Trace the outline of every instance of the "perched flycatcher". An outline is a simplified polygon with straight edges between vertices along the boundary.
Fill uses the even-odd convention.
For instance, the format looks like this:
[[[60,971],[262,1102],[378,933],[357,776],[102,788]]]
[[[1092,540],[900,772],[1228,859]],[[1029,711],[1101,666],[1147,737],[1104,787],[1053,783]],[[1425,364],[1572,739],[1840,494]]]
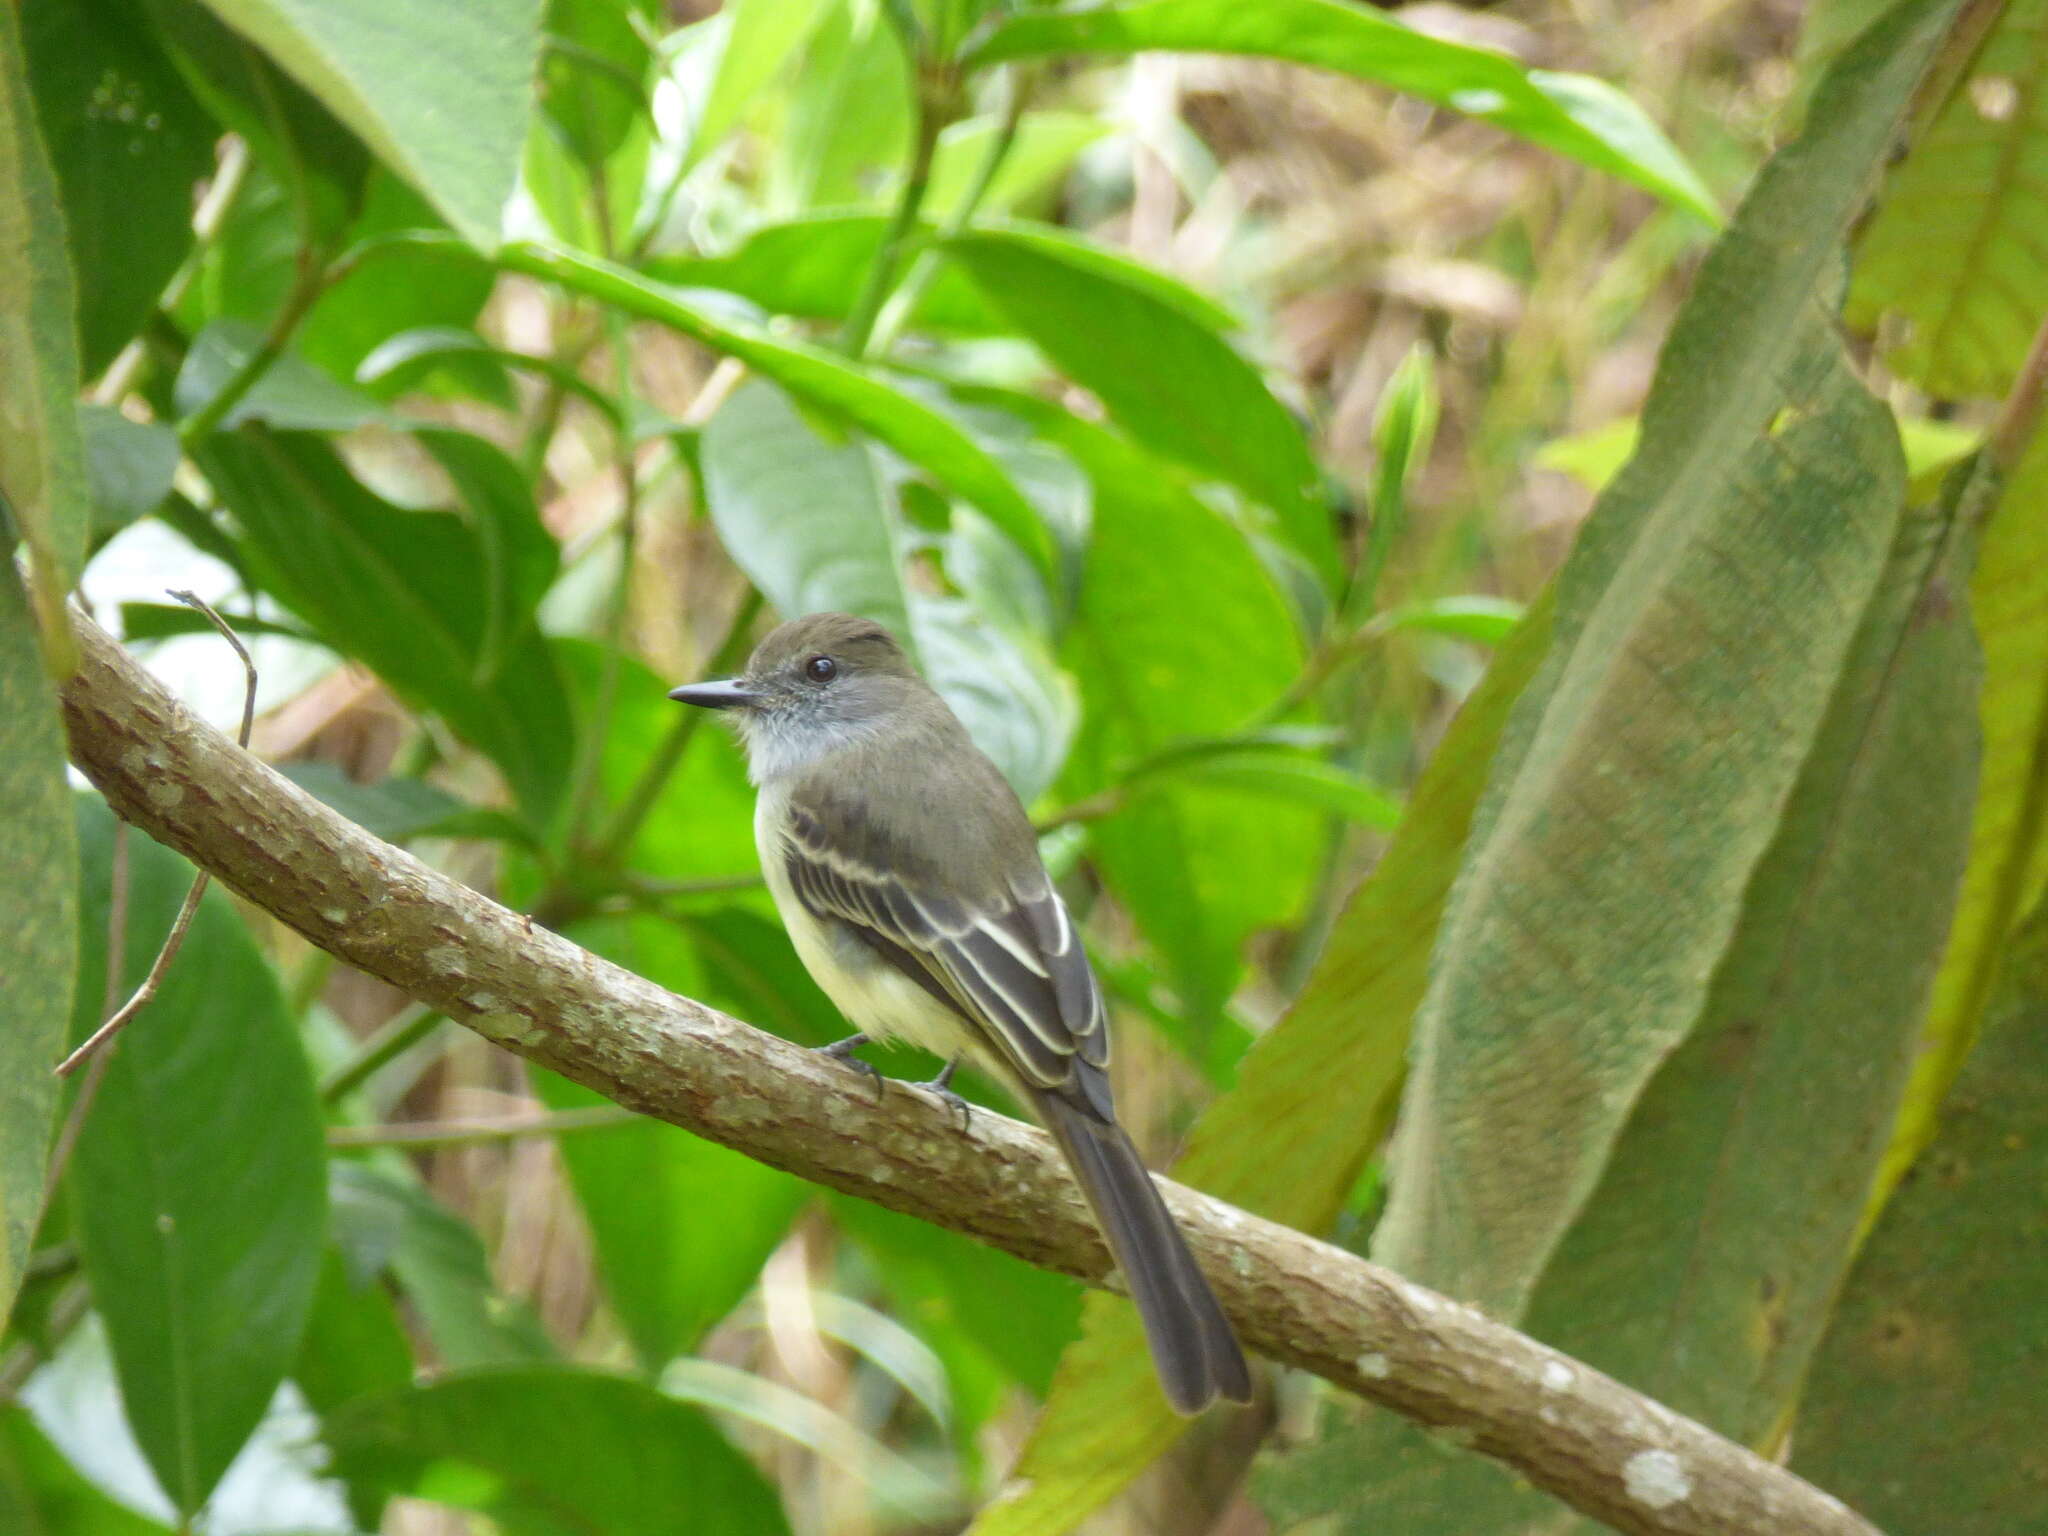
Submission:
[[[963,1054],[1007,1086],[1054,1135],[1090,1205],[1139,1310],[1166,1398],[1179,1413],[1193,1415],[1219,1397],[1249,1401],[1250,1373],[1232,1330],[1113,1109],[1106,1008],[1077,933],[1041,862],[1031,824],[1013,790],[884,628],[859,617],[824,612],[785,623],[759,644],[741,677],[676,688],[671,699],[734,713],[757,789],[756,836],[766,881],[803,963],[860,1034],[829,1049],[838,1055],[871,1039],[906,1039],[946,1059],[940,1090]]]

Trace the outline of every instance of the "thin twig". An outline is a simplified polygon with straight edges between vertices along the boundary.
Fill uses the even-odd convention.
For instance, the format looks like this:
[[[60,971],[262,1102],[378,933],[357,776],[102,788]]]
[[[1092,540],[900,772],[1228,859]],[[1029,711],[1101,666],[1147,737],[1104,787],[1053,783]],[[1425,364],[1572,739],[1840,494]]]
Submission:
[[[153,999],[183,943],[211,877],[203,868],[196,876],[149,971],[132,997],[55,1068],[56,1076],[67,1077],[117,1037],[120,1031]],[[230,625],[212,607],[191,591],[174,589],[167,594],[202,613],[229,643],[243,663],[247,681],[237,744],[246,751],[252,730],[258,675],[249,653]],[[95,1072],[82,1090],[72,1112],[74,1120],[80,1122],[97,1086],[99,1073]],[[60,1145],[60,1154],[68,1157],[69,1146]],[[67,1125],[67,1132],[75,1138],[75,1127]]]
[[[2004,476],[2014,473],[2034,437],[2043,412],[2044,388],[2048,388],[2048,319],[2044,321],[2036,333],[2016,380],[2006,396],[1987,441],[1992,465]]]
[[[894,286],[903,255],[917,230],[920,211],[928,189],[938,141],[952,114],[944,82],[921,64],[912,51],[915,122],[911,160],[894,209],[865,282],[841,334],[841,348],[856,361],[865,355],[882,309]]]
[[[455,1119],[357,1127],[336,1125],[327,1129],[325,1137],[329,1149],[358,1149],[388,1147],[425,1148],[463,1146],[612,1128],[645,1121],[644,1117],[614,1104],[501,1119]]]

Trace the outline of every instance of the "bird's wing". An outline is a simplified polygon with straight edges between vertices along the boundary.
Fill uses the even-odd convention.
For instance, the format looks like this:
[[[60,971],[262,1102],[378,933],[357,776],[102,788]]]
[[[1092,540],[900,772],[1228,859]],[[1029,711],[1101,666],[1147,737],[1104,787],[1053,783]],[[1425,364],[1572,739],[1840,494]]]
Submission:
[[[783,854],[791,888],[812,916],[848,923],[878,954],[975,1025],[1026,1083],[1047,1088],[1077,1086],[1107,1114],[1107,1079],[1100,1071],[1109,1052],[1102,996],[1070,917],[1041,866],[1006,882],[997,894],[972,896],[946,890],[943,880],[914,873],[928,866],[916,858],[892,857],[887,838],[870,823],[862,825],[859,850],[850,849],[830,831],[834,821],[797,795],[789,803]]]

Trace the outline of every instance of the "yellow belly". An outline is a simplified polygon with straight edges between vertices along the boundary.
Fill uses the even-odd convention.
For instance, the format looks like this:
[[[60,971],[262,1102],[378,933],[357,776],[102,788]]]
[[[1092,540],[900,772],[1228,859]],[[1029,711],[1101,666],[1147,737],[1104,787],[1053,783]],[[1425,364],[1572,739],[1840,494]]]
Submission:
[[[948,1059],[965,1053],[976,1066],[999,1068],[955,1012],[880,957],[854,933],[842,925],[821,923],[801,904],[789,882],[779,835],[773,830],[781,815],[765,787],[757,804],[756,837],[766,882],[797,953],[812,977],[856,1030],[879,1042],[904,1041]]]

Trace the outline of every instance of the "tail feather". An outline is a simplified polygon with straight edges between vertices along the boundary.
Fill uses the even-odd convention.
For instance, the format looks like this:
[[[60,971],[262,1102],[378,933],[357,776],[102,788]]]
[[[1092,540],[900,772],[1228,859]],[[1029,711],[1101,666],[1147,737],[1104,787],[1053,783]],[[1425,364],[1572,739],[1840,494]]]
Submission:
[[[1091,1207],[1140,1314],[1161,1385],[1171,1406],[1184,1416],[1199,1413],[1218,1397],[1244,1403],[1253,1396],[1248,1365],[1230,1326],[1136,1150],[1119,1126],[1058,1091],[1034,1093],[1038,1116],[1058,1141]]]

